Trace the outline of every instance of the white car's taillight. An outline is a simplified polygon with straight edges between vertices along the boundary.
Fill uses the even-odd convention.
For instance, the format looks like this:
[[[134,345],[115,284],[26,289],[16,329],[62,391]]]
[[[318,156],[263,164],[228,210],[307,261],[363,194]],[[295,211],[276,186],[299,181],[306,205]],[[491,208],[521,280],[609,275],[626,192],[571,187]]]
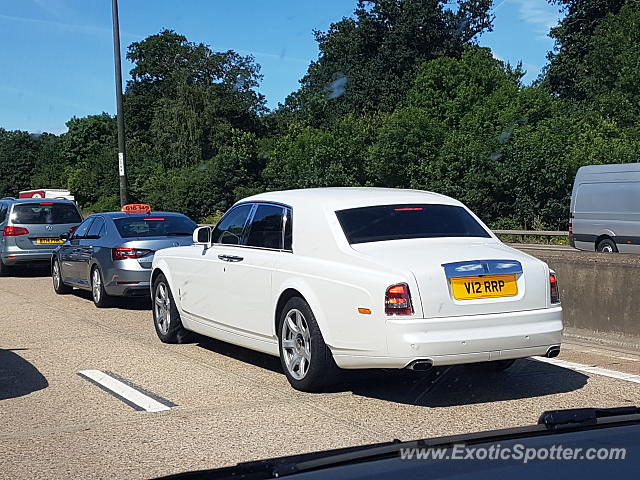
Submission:
[[[557,279],[555,272],[551,272],[549,276],[550,288],[550,301],[552,304],[556,304],[560,303],[559,290],[558,286]]]
[[[408,285],[404,283],[400,283],[391,286],[387,288],[385,296],[385,313],[388,315],[411,315],[414,313],[412,307],[411,298]]]

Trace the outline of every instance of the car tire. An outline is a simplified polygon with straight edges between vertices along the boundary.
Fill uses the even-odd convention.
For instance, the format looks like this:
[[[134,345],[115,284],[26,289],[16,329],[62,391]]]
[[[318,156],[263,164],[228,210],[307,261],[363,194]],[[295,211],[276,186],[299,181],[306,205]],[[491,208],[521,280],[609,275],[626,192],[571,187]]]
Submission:
[[[55,293],[60,294],[68,294],[72,292],[72,287],[64,283],[62,278],[60,264],[57,258],[53,260],[51,276],[52,274],[52,280],[53,286]]]
[[[112,298],[105,291],[103,278],[99,267],[95,265],[91,271],[91,290],[92,298],[94,303],[97,308],[105,308],[111,306],[112,302]]]
[[[159,274],[153,283],[151,296],[154,327],[159,338],[163,343],[180,344],[189,342],[192,337],[192,333],[185,329],[183,325],[173,296],[167,280],[163,274]]]
[[[618,251],[616,243],[612,239],[606,238],[597,243],[596,251],[600,253],[617,253]]]
[[[332,354],[324,340],[314,315],[306,301],[298,297],[294,297],[289,300],[281,311],[278,326],[279,351],[282,367],[289,382],[294,389],[306,392],[320,392],[335,382],[339,371]]]

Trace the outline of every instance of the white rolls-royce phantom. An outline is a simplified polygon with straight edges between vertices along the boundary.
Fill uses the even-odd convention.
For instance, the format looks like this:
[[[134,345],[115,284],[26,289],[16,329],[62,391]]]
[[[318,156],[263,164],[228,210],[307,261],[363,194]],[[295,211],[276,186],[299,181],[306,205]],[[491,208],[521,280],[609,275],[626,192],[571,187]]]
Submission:
[[[503,244],[464,204],[451,198],[426,191],[373,188],[325,188],[262,193],[237,202],[214,227],[199,227],[194,233],[194,245],[159,250],[154,257],[152,279],[153,318],[157,334],[163,342],[182,343],[193,332],[280,357],[285,373],[294,389],[318,391],[331,382],[339,368],[408,368],[422,371],[434,366],[481,362],[505,369],[516,359],[536,355],[552,357],[559,353],[563,326],[557,279],[544,262]]]

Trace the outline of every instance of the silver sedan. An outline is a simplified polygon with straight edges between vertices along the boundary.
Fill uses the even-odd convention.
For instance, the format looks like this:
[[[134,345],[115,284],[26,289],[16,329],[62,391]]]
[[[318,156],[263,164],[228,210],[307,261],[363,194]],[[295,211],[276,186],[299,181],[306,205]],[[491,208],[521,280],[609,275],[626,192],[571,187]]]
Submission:
[[[64,234],[60,237],[65,241],[53,253],[51,263],[53,286],[56,293],[62,294],[69,293],[74,287],[91,291],[93,300],[97,307],[106,307],[112,303],[113,297],[124,296],[144,296],[149,294],[150,286],[151,265],[156,251],[165,248],[192,244],[192,234],[197,226],[195,222],[184,215],[172,212],[128,213],[119,212],[98,213],[87,217],[72,234]]]

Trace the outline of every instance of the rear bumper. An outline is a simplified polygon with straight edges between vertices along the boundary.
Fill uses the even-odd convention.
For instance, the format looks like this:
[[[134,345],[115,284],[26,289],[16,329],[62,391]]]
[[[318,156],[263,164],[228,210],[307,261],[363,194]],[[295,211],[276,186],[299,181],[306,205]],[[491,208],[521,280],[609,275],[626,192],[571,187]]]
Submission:
[[[550,348],[561,344],[563,326],[562,321],[562,307],[558,307],[520,312],[428,319],[391,319],[386,321],[387,355],[369,356],[334,354],[335,362],[342,368],[404,368],[417,361],[426,361],[437,366],[520,358],[537,355],[545,355]]]
[[[150,289],[150,284],[151,270],[129,270],[112,268],[103,273],[105,284],[105,290],[108,295],[115,296],[145,296],[149,295]]]
[[[41,263],[50,262],[54,249],[25,250],[19,249],[9,249],[2,252],[2,262],[6,265],[13,265],[29,263]]]

